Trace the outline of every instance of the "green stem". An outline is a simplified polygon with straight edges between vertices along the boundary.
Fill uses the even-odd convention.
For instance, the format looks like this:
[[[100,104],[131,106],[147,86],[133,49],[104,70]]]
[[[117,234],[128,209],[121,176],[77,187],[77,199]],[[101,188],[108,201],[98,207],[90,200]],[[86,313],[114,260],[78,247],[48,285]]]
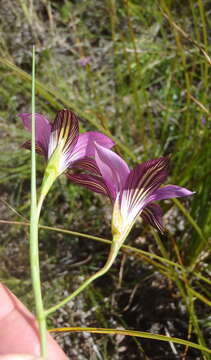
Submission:
[[[37,206],[37,211],[38,225],[39,227],[39,219],[42,206],[43,202],[45,198],[45,196],[41,194],[39,198],[39,200]]]
[[[40,274],[39,257],[38,236],[38,232],[39,218],[38,217],[30,219],[33,220],[33,228],[30,232],[30,255],[31,271],[32,283],[34,294],[36,309],[36,315],[38,322],[40,334],[41,350],[41,355],[43,359],[47,359],[47,352],[46,331],[47,329],[46,324],[46,320],[43,303],[42,299]]]
[[[42,298],[41,287],[39,260],[38,232],[39,224],[39,216],[41,205],[37,207],[36,184],[36,166],[35,143],[35,48],[33,45],[32,75],[32,133],[31,164],[31,204],[30,227],[30,261],[31,271],[32,285],[34,294],[36,310],[36,316],[38,321],[40,338],[41,353],[42,359],[47,359],[46,322],[43,304]]]
[[[104,266],[98,271],[90,277],[77,289],[71,294],[56,305],[52,307],[45,311],[45,315],[46,317],[60,308],[70,301],[80,293],[91,283],[96,279],[103,275],[109,270],[113,263],[116,257],[121,246],[122,242],[118,241],[113,241],[111,245],[111,246],[108,258]]]

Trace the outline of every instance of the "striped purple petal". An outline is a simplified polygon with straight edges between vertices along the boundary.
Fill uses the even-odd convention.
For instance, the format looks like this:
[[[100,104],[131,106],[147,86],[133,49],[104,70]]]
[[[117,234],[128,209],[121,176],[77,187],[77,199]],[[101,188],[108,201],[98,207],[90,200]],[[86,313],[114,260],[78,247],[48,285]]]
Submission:
[[[95,160],[91,158],[87,157],[86,157],[74,162],[71,166],[71,170],[70,170],[66,173],[68,178],[76,184],[84,186],[93,191],[110,197],[111,201],[113,201],[113,193],[111,193],[107,186],[102,177],[99,169]],[[90,172],[87,174],[76,174],[71,172],[75,170],[84,170]]]
[[[125,161],[122,158],[112,151],[101,146],[97,144],[96,145],[95,160],[105,183],[112,194],[112,199],[113,197],[114,201],[118,193],[123,189],[128,176],[130,172],[129,168]]]
[[[158,158],[146,162],[136,166],[134,170],[131,171],[126,183],[120,199],[121,203],[121,210],[122,212],[130,214],[131,218],[135,218],[148,202],[149,196],[166,180],[169,161],[169,158]]]
[[[46,157],[46,161],[47,159],[47,155],[44,150],[41,144],[37,141],[36,140],[35,146],[35,150],[38,154],[43,156]],[[24,148],[30,150],[31,150],[31,141],[29,140],[27,141],[20,146]]]
[[[149,197],[148,199],[148,203],[151,202],[167,199],[172,198],[183,197],[193,195],[194,193],[187,189],[179,186],[173,185],[168,185],[166,186],[165,186],[155,190]]]
[[[143,209],[140,215],[144,220],[162,233],[164,232],[163,221],[162,217],[163,213],[161,207],[157,204],[149,204]]]
[[[113,147],[115,144],[110,138],[103,134],[99,132],[94,132],[90,131],[79,135],[79,136],[78,140],[71,157],[72,162],[82,158],[86,156],[87,157],[94,157],[95,153],[95,143],[96,143],[104,147],[109,149]]]
[[[48,153],[48,160],[51,157],[56,149],[60,150],[62,154],[61,162],[59,171],[62,172],[66,170],[71,162],[71,158],[73,150],[77,142],[79,134],[79,128],[78,119],[76,115],[72,111],[68,110],[62,110],[58,112],[52,127],[49,144]]]
[[[98,176],[87,174],[72,174],[69,172],[65,175],[67,175],[68,179],[72,181],[74,183],[85,187],[92,191],[105,195],[109,195],[108,190],[102,178],[99,178]]]
[[[89,171],[91,174],[95,174],[96,175],[101,176],[101,174],[96,162],[94,159],[87,157],[85,157],[83,158],[73,162],[71,165],[71,169],[76,169]]]
[[[115,194],[113,190],[113,188],[108,188],[103,178],[95,160],[91,158],[86,157],[74,162],[71,166],[71,168],[67,173],[69,179],[76,183],[83,185],[82,180],[86,178],[82,177],[85,175],[83,174],[73,174],[72,171],[76,170],[84,170],[89,172],[90,174],[87,175],[92,176],[92,180],[94,181],[96,180],[105,190],[105,192],[101,192],[105,195],[109,196],[112,202],[115,200]],[[89,189],[95,191],[96,193],[96,191],[92,185],[92,189],[89,185]]]
[[[42,115],[36,112],[35,117],[35,129],[36,135],[35,139],[36,143],[36,147],[37,152],[45,156],[45,157],[47,161],[48,153],[48,149],[51,130],[51,125],[47,119]],[[31,121],[32,115],[29,113],[23,113],[19,115],[21,118],[26,129],[31,132]],[[32,142],[28,141],[22,145],[24,148],[31,149],[31,143]]]

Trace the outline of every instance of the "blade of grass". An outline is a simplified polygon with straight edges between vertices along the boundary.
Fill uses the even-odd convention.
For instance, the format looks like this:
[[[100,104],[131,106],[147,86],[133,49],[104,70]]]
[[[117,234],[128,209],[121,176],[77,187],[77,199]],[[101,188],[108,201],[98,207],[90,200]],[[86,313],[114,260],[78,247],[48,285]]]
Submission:
[[[111,240],[95,236],[88,234],[81,233],[57,227],[52,227],[43,225],[39,225],[40,230],[41,229],[59,232],[80,237],[91,239],[100,242],[100,243],[111,244]],[[154,258],[160,261],[173,266],[177,268],[181,268],[181,265],[172,261],[152,253],[127,245],[122,245],[121,249],[129,250],[138,254],[148,257]],[[17,225],[22,226],[29,226],[29,222],[12,221],[6,220],[0,220],[0,223],[5,224]]]
[[[187,61],[185,51],[184,51],[180,37],[180,33],[178,32],[177,28],[175,28],[173,19],[170,10],[165,1],[166,0],[161,0],[161,8],[160,6],[161,11],[166,18],[167,18],[169,22],[172,27],[178,51],[179,56],[180,55],[183,68],[186,86],[187,92],[186,97],[187,108],[189,108],[190,104],[190,99],[187,94],[189,94],[190,93],[191,85],[189,73],[187,69]],[[186,119],[184,129],[186,136],[188,136],[188,134],[190,123],[190,113],[186,111]]]
[[[207,27],[206,22],[204,5],[202,0],[198,0],[198,4],[201,20],[202,26],[203,40],[206,53],[208,53],[208,44]],[[205,60],[204,67],[204,72],[203,77],[204,87],[203,98],[203,102],[207,103],[207,95],[209,76],[209,69],[208,64]]]
[[[199,324],[194,305],[193,293],[199,294],[196,291],[191,288],[187,274],[184,267],[182,267],[182,274],[186,292],[185,297],[183,294],[183,299],[186,304],[187,310],[189,313],[190,319],[192,322],[194,330],[198,338],[199,344],[206,348],[206,344],[205,339],[201,330]],[[183,264],[182,257],[181,257],[179,249],[175,240],[172,238],[174,248],[178,261],[182,266]],[[205,354],[202,354],[203,358],[209,360],[208,356],[205,352]],[[201,297],[198,298],[202,301]]]
[[[140,255],[142,259],[148,262],[156,268],[166,277],[172,280],[176,281],[177,285],[180,280],[178,277],[175,277],[175,273],[172,272],[172,268],[168,268],[167,265],[169,265],[172,267],[177,268],[181,270],[185,270],[184,266],[178,263],[172,261],[164,257],[159,256],[155,254],[127,245],[123,245],[119,251],[127,251],[125,252],[131,251],[137,255]],[[111,240],[106,239],[90,235],[64,229],[56,227],[52,227],[43,225],[39,225],[39,229],[54,231],[76,236],[86,238],[100,242],[100,243],[111,244]],[[10,224],[24,226],[29,226],[29,222],[10,221],[6,220],[0,220],[0,223],[5,224]],[[193,274],[209,284],[211,283],[207,278],[198,273],[193,272]],[[163,263],[166,263],[166,266],[164,266],[150,259],[153,258]],[[178,286],[185,297],[184,291],[181,287],[181,284]],[[207,302],[199,296],[196,297],[203,302]]]
[[[198,234],[201,241],[198,251],[198,255],[199,254],[201,249],[205,246],[207,245],[207,241],[202,232],[200,228],[193,218],[192,217],[187,210],[179,200],[175,198],[173,201],[176,205],[178,207],[188,220],[189,222]],[[197,257],[193,259],[192,263],[192,267],[194,268],[198,260],[198,257]]]
[[[204,296],[202,295],[198,292],[191,288],[190,287],[190,291],[193,295],[194,296],[198,299],[200,300],[209,306],[211,306],[211,301]]]
[[[155,340],[168,342],[171,341],[171,342],[179,344],[188,346],[208,353],[211,354],[211,350],[198,344],[178,338],[162,335],[157,334],[153,334],[146,332],[142,332],[131,330],[106,329],[100,328],[91,328],[85,327],[87,328],[73,327],[68,327],[66,328],[55,328],[49,329],[49,332],[72,332],[70,333],[77,332],[87,332],[99,334],[106,334],[117,335],[117,334],[125,336],[134,336],[142,338],[151,339]]]

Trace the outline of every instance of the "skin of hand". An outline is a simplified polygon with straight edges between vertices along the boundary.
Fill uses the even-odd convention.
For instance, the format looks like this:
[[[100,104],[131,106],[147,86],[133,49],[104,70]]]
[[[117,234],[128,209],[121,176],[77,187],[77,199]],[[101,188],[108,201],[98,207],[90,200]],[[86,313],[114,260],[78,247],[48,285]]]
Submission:
[[[42,358],[34,357],[33,355],[19,354],[7,354],[9,355],[4,355],[0,356],[0,360],[42,360]]]
[[[40,351],[39,336],[35,318],[23,304],[17,298],[14,294],[10,292],[8,288],[2,284],[0,284],[0,360],[41,360],[39,357]],[[68,360],[68,358],[50,334],[47,335],[48,360]]]

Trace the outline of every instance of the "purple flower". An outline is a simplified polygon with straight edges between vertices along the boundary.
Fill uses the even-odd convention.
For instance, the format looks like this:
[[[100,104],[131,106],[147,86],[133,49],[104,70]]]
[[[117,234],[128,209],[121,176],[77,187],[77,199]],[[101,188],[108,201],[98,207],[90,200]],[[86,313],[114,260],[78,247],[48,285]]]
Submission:
[[[203,116],[201,120],[201,125],[204,126],[206,125],[206,120]]]
[[[73,167],[89,171],[89,174],[73,174],[67,173],[68,178],[74,182],[90,189],[93,191],[109,196],[114,206],[112,222],[112,230],[114,237],[118,238],[125,239],[131,228],[139,215],[145,220],[160,231],[163,232],[162,212],[161,207],[154,201],[178,197],[190,196],[194,193],[182,187],[174,185],[161,186],[166,179],[168,174],[168,169],[169,159],[165,157],[154,159],[138,165],[131,171],[124,160],[114,152],[95,143],[96,148],[95,155],[95,159],[84,159],[75,163]]]
[[[79,65],[83,67],[84,67],[89,64],[90,64],[91,61],[91,57],[89,56],[85,56],[87,57],[83,57],[78,60]]]
[[[58,112],[53,124],[51,123],[42,115],[37,113],[35,114],[36,128],[36,152],[44,156],[47,163],[43,182],[50,178],[47,192],[48,191],[56,177],[60,175],[73,165],[77,161],[86,156],[94,156],[95,149],[94,142],[106,148],[110,148],[115,144],[112,140],[103,134],[98,132],[87,132],[79,135],[79,123],[78,118],[71,110],[62,110]],[[29,131],[31,131],[31,114],[27,113],[23,113],[19,115],[23,121],[25,128]],[[24,148],[31,149],[31,141],[27,141],[22,145]]]

